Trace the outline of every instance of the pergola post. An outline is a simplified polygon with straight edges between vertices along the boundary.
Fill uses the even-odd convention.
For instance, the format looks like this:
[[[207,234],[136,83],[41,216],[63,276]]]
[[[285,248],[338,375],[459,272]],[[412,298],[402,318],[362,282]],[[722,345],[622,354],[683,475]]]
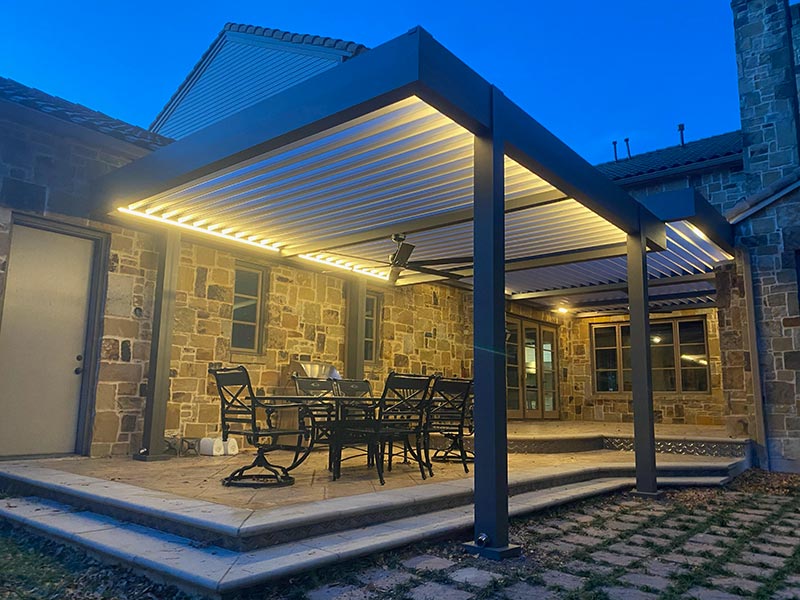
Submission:
[[[646,496],[654,496],[658,494],[656,472],[655,442],[651,364],[646,240],[642,231],[627,235],[627,260],[631,347],[632,388],[633,396],[635,465],[636,475],[636,493]]]
[[[502,139],[493,110],[493,130],[485,136],[476,135],[474,145],[474,291],[473,295],[474,311],[475,442],[474,486],[475,520],[474,540],[466,548],[494,560],[519,554],[519,548],[509,546],[508,523],[507,433],[505,387],[505,285],[504,152]],[[492,104],[496,105],[497,90],[492,87]]]
[[[164,453],[165,445],[164,439],[166,422],[166,412],[170,391],[170,369],[172,337],[174,325],[175,299],[178,276],[181,237],[178,231],[170,229],[165,231],[161,240],[153,313],[153,328],[151,344],[145,410],[142,446],[138,454],[132,455],[135,460],[161,460],[170,457]]]

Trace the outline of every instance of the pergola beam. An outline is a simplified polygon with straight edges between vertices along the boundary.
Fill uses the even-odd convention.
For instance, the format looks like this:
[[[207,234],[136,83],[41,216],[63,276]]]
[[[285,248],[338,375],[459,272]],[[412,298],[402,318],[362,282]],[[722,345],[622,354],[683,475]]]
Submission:
[[[628,287],[628,282],[586,286],[521,293],[511,295],[510,300],[527,300],[569,296],[606,292],[627,291]],[[675,285],[685,283],[715,281],[715,273],[700,273],[673,277],[652,278],[648,279],[648,287],[657,287]]]
[[[319,252],[382,240],[387,240],[395,233],[401,233],[410,234],[444,227],[457,225],[472,221],[474,216],[473,207],[469,206],[463,209],[398,222],[341,237],[321,244],[319,242],[289,247],[281,252],[283,256],[291,256],[310,253]],[[506,213],[509,213],[545,205],[567,199],[563,193],[557,190],[549,190],[542,192],[526,195],[506,202]]]
[[[696,298],[704,297],[713,294],[714,292],[685,291],[666,294],[649,296],[648,303],[651,304],[658,302]],[[569,306],[577,310],[587,308],[595,308],[618,304],[627,300],[624,297],[619,299],[615,299],[595,300],[577,303]]]

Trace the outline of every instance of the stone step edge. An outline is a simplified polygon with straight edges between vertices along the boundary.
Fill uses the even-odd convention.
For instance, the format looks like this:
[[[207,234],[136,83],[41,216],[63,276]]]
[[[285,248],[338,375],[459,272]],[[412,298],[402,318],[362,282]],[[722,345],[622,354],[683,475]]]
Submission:
[[[319,536],[300,542],[239,553],[210,546],[199,546],[192,540],[89,512],[77,511],[71,506],[45,500],[10,498],[0,504],[0,518],[32,529],[51,538],[76,546],[102,559],[130,567],[159,582],[172,583],[187,591],[218,597],[308,570],[422,541],[468,533],[473,525],[472,507],[459,507],[357,529],[349,532]],[[510,500],[509,513],[513,518],[595,496],[633,487],[634,481],[629,478],[612,478],[559,486],[546,491],[522,494]],[[697,485],[717,485],[721,478],[693,478]]]
[[[36,481],[35,477],[4,471],[0,464],[0,487],[19,494],[42,497],[129,522],[207,543],[235,550],[247,550],[307,538],[324,532],[329,533],[357,526],[367,526],[422,513],[429,513],[460,506],[471,506],[473,501],[472,479],[429,484],[289,506],[284,508],[258,510],[236,509],[204,501],[190,499],[100,479],[77,476],[78,488],[62,483]],[[634,477],[634,467],[623,466],[581,467],[556,473],[538,474],[526,477],[512,477],[509,486],[510,496],[571,484],[612,477]],[[713,465],[698,463],[676,464],[659,470],[660,477],[691,476],[730,476],[745,468],[732,463]],[[130,496],[134,492],[143,500],[162,503],[157,507],[138,504]],[[89,489],[91,480],[99,489],[95,494]],[[57,471],[62,479],[72,474]],[[120,497],[124,490],[130,497]],[[28,466],[28,471],[39,469]]]

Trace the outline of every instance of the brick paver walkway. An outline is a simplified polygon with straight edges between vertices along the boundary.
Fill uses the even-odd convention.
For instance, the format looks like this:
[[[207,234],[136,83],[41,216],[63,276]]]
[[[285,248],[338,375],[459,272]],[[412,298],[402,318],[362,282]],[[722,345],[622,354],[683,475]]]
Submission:
[[[513,527],[513,540],[524,547],[523,558],[496,563],[461,553],[458,544],[431,545],[426,551],[385,557],[379,565],[349,575],[349,581],[321,586],[305,594],[310,600],[348,600],[378,598],[456,600],[493,598],[500,599],[676,599],[719,600],[748,598],[769,599],[800,598],[800,496],[783,496],[725,491],[687,491],[672,494],[662,501],[639,500],[627,495],[591,502],[553,515],[516,522]]]

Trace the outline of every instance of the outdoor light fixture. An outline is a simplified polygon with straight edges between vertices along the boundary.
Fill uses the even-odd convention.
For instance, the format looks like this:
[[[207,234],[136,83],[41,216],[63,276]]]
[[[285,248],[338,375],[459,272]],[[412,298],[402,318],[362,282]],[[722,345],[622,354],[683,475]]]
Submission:
[[[264,249],[276,252],[280,252],[280,247],[276,244],[264,239],[257,241],[257,236],[251,236],[245,237],[245,234],[240,232],[235,234],[227,233],[231,230],[215,231],[220,225],[214,225],[204,226],[191,224],[127,208],[121,207],[116,210],[124,214],[146,219],[163,224],[175,226],[196,233],[208,235],[257,248]]]
[[[660,336],[656,335],[651,337],[651,341],[656,344],[657,344],[661,343],[662,339]]]
[[[395,283],[399,277],[400,273],[407,265],[415,246],[405,242],[406,235],[402,233],[396,233],[391,236],[391,240],[397,245],[395,252],[389,255],[390,271],[388,277],[389,281]]]
[[[557,312],[563,314],[565,314],[569,312],[568,308],[564,307],[565,306],[561,306],[557,308]]]

